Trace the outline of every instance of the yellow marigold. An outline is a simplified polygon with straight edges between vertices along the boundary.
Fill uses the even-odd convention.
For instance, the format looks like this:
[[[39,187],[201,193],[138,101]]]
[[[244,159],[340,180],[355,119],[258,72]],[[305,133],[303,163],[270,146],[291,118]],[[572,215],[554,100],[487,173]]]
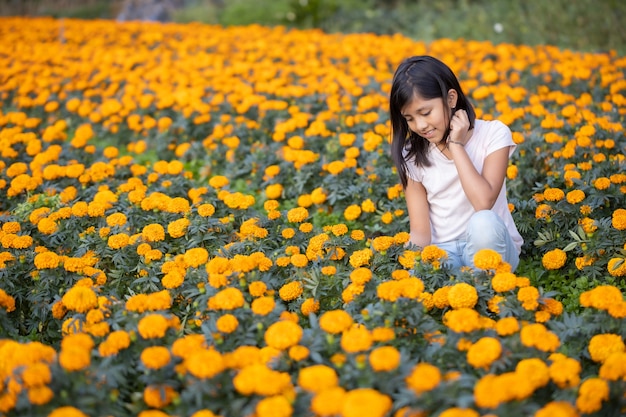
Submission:
[[[496,273],[493,277],[491,281],[492,288],[497,292],[505,292],[514,290],[517,286],[517,278],[515,274],[508,272],[502,273]]]
[[[55,253],[50,251],[46,251],[38,254],[35,256],[34,261],[35,267],[38,269],[52,269],[58,267],[61,261],[60,256]]]
[[[117,212],[119,213],[114,213],[106,217],[106,221],[107,225],[111,227],[118,226],[122,226],[126,224],[127,220],[127,218],[125,214],[121,213]]]
[[[561,249],[557,248],[544,254],[542,258],[542,263],[544,267],[548,270],[556,270],[562,268],[565,264],[567,260],[567,256],[566,252]]]
[[[418,396],[422,393],[430,391],[437,387],[442,380],[442,376],[439,368],[431,364],[423,362],[414,366],[410,374],[406,377],[405,381],[408,387],[414,391]]]
[[[612,225],[615,229],[620,230],[626,230],[626,209],[622,208],[617,208],[612,214]]]
[[[143,228],[141,234],[143,239],[147,242],[156,242],[161,241],[165,239],[165,230],[162,225],[158,224],[149,224]]]
[[[573,190],[569,192],[568,192],[566,196],[566,200],[571,204],[577,204],[581,202],[585,199],[586,195],[585,194],[582,190]]]
[[[553,401],[548,403],[544,406],[535,412],[534,417],[579,417],[579,414],[574,406],[570,403],[566,401]]]
[[[576,400],[576,407],[581,413],[588,414],[594,413],[598,411],[602,408],[602,402],[608,400],[610,395],[610,388],[608,382],[600,378],[594,378],[592,377],[582,382],[579,388]]]
[[[369,363],[373,370],[377,372],[386,372],[394,370],[399,366],[401,359],[401,354],[394,346],[382,346],[372,350],[369,356]]]
[[[107,244],[108,246],[113,249],[119,249],[125,247],[129,244],[130,238],[126,233],[120,233],[118,234],[111,235],[108,237]]]
[[[143,393],[143,397],[144,401],[149,407],[156,408],[162,408],[170,404],[178,395],[172,387],[167,385],[160,384],[158,385],[150,385],[146,386]]]
[[[373,255],[371,249],[365,248],[366,249],[354,251],[350,257],[349,260],[350,265],[354,268],[358,268],[369,264],[370,260]]]
[[[448,291],[448,301],[450,306],[455,309],[462,308],[473,308],[476,304],[478,300],[478,295],[477,291],[475,287],[469,284],[465,283],[459,283],[452,286]]]
[[[275,396],[265,397],[258,402],[255,408],[255,417],[291,417],[293,412],[293,408],[289,400],[283,395],[277,395]]]
[[[197,378],[204,379],[209,379],[214,377],[220,373],[225,369],[225,363],[222,354],[214,349],[210,348],[206,349],[197,349],[184,359],[185,368],[189,373]]]
[[[224,187],[229,184],[229,181],[227,177],[218,175],[214,176],[209,179],[209,185],[214,188],[219,189]]]
[[[502,348],[499,339],[491,337],[484,337],[480,339],[470,347],[467,353],[467,360],[469,364],[476,368],[482,368],[486,370],[490,367],[493,362],[500,358],[502,352]]]
[[[185,235],[190,222],[187,218],[181,218],[169,223],[167,227],[168,234],[173,238],[179,238]]]
[[[70,406],[63,406],[55,409],[49,413],[47,417],[90,417],[77,408]]]
[[[523,345],[529,347],[533,347],[541,351],[548,352],[554,352],[560,345],[560,341],[557,335],[549,331],[542,323],[534,323],[523,326],[520,332],[520,340]]]
[[[565,194],[563,190],[556,188],[549,188],[544,191],[544,196],[545,200],[550,201],[558,201],[562,200],[565,196]]]
[[[208,203],[207,203],[199,205],[198,208],[198,214],[203,217],[208,217],[212,216],[215,212],[215,208],[212,204]]]
[[[267,285],[262,281],[253,281],[248,287],[248,289],[250,293],[253,297],[259,297],[265,295],[265,294],[267,290]]]
[[[346,392],[344,388],[337,386],[320,391],[314,395],[311,401],[311,410],[318,415],[323,416],[339,415],[341,411],[341,408],[345,398]]]
[[[125,349],[129,347],[131,342],[130,336],[127,332],[122,330],[110,332],[106,340],[101,343],[98,347],[98,349],[100,356],[105,357],[116,355],[120,350]]]
[[[334,369],[328,366],[321,364],[314,365],[303,368],[299,371],[298,378],[298,386],[306,391],[317,393],[336,387],[338,385],[339,381],[338,375]]]
[[[304,316],[309,316],[309,314],[314,314],[318,312],[320,308],[320,304],[319,301],[318,301],[313,298],[308,298],[302,303],[301,307],[301,311]]]
[[[524,287],[518,290],[517,299],[521,302],[523,307],[527,310],[535,310],[539,305],[538,298],[539,300],[539,292],[537,288],[532,286]]]
[[[459,309],[447,311],[444,315],[443,320],[445,325],[453,331],[458,333],[475,331],[481,328],[480,316],[478,312],[472,309],[466,308],[461,308]]]
[[[353,270],[350,274],[350,280],[355,284],[359,285],[363,285],[371,280],[372,276],[372,271],[368,268],[359,267]]]
[[[291,375],[285,372],[279,372],[271,369],[262,363],[255,363],[242,368],[233,379],[233,385],[239,394],[248,395],[256,394],[264,396],[268,396],[280,394],[293,388],[291,384]]]
[[[519,361],[516,366],[515,373],[532,386],[533,391],[548,384],[550,380],[549,373],[549,369],[545,362],[539,358],[527,358]]]
[[[292,281],[283,285],[279,290],[279,295],[282,300],[287,301],[291,301],[299,297],[303,292],[303,284],[299,281]]]
[[[549,220],[554,211],[550,205],[543,203],[538,205],[535,211],[535,217],[538,219],[542,219]]]
[[[296,345],[289,348],[288,353],[290,358],[296,361],[300,361],[305,359],[309,357],[310,352],[308,348],[304,346],[300,345]]]
[[[290,262],[295,266],[301,268],[305,267],[308,263],[308,259],[306,255],[302,254],[295,254],[290,257]]]
[[[63,296],[61,301],[66,308],[80,313],[84,313],[98,306],[97,296],[93,289],[82,286],[74,286],[67,291]]]
[[[605,334],[597,334],[592,337],[589,343],[588,350],[593,361],[602,363],[612,354],[618,352],[626,352],[626,346],[621,336],[616,334],[607,333]]]
[[[140,335],[145,339],[160,338],[164,337],[166,332],[169,327],[169,322],[167,318],[160,314],[151,314],[142,318],[139,322],[137,327]]]
[[[496,322],[496,332],[501,336],[508,336],[513,334],[519,331],[520,327],[518,320],[514,317],[506,317],[501,319]]]
[[[580,374],[582,370],[580,362],[572,358],[565,357],[553,361],[550,365],[548,370],[550,378],[559,388],[564,389],[577,387],[580,381]]]
[[[384,252],[392,246],[395,242],[393,237],[389,236],[381,236],[374,238],[372,241],[372,247],[378,252]]]
[[[257,315],[265,316],[273,311],[275,306],[275,299],[271,296],[264,296],[256,298],[252,301],[251,306],[252,312]]]
[[[59,354],[59,364],[67,371],[72,372],[82,370],[88,367],[91,363],[91,358],[90,349],[76,344],[65,343],[65,346],[61,350]],[[67,337],[70,338],[76,335],[71,335]]]
[[[307,209],[303,207],[295,207],[297,208],[290,209],[287,214],[287,218],[289,222],[294,223],[300,223],[307,219],[309,215],[309,213]]]
[[[237,328],[239,324],[238,320],[235,315],[229,314],[225,314],[217,319],[216,324],[218,331],[228,334],[234,332]]]
[[[609,188],[611,184],[611,182],[609,178],[603,177],[598,177],[600,178],[596,178],[593,182],[594,187],[599,190],[604,190]]]
[[[623,302],[623,296],[619,288],[611,285],[599,285],[591,290],[581,293],[580,298],[581,307],[590,307],[602,310],[607,310],[612,306]]]
[[[439,288],[434,292],[433,297],[434,306],[440,309],[443,309],[449,306],[448,292],[452,286],[445,286]]]
[[[344,217],[347,221],[351,221],[355,220],[361,215],[362,211],[361,207],[358,205],[354,204],[347,207],[346,208],[343,213]]]
[[[271,324],[265,332],[264,339],[267,345],[278,350],[284,350],[289,348],[289,347],[297,345],[302,338],[303,332],[302,328],[297,324],[288,320],[284,320]]]
[[[220,291],[210,298],[208,302],[209,309],[233,310],[241,307],[245,304],[245,300],[242,293],[238,288],[230,287]]]
[[[421,257],[423,262],[428,263],[432,263],[446,259],[447,259],[447,252],[440,248],[435,245],[429,245],[425,246],[421,252]]]
[[[344,310],[330,310],[325,312],[320,316],[319,323],[321,329],[328,333],[333,334],[337,334],[341,333],[351,327],[354,321],[352,317],[349,313]]]
[[[454,407],[443,411],[438,417],[480,417],[480,414],[476,411],[472,409],[468,409],[462,408]],[[484,416],[487,417],[489,416]]]
[[[344,399],[341,410],[341,417],[361,417],[365,416],[372,417],[385,417],[392,407],[392,401],[390,397],[381,393],[374,389],[370,388],[357,388],[346,393]]]
[[[343,332],[340,343],[343,350],[348,353],[355,353],[368,350],[372,346],[373,340],[370,331],[365,326],[356,324]]]
[[[497,269],[502,262],[502,257],[499,253],[494,250],[490,249],[482,249],[477,251],[474,257],[473,261],[476,268],[487,271]]]
[[[626,276],[626,258],[611,258],[607,265],[607,269],[610,275],[615,277],[619,277]]]
[[[624,380],[626,377],[626,352],[622,351],[623,352],[615,352],[609,355],[603,362],[600,368],[599,373],[600,377],[606,380],[615,381]]]

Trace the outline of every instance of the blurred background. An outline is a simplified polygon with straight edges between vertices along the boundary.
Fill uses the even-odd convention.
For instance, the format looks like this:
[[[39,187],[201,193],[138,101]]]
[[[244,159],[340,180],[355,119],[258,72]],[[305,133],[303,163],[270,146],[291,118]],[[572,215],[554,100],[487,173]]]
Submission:
[[[198,22],[228,26],[253,24],[280,25],[297,28],[318,28],[327,32],[391,34],[400,33],[417,40],[428,41],[440,38],[483,40],[492,42],[534,45],[546,44],[574,50],[600,52],[614,50],[621,55],[626,55],[626,0],[415,0],[411,1],[397,0],[0,0],[0,16],[50,16],[60,18],[131,20],[142,20],[179,23]]]

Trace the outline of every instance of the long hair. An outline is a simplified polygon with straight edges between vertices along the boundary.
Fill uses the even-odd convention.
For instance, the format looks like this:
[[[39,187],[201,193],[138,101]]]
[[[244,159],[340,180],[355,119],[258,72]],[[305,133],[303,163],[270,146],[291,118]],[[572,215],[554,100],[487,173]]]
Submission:
[[[414,97],[418,96],[426,100],[440,98],[446,102],[450,88],[456,90],[458,97],[455,109],[462,109],[466,111],[470,122],[470,128],[473,128],[476,115],[473,107],[463,92],[456,76],[448,66],[436,58],[429,56],[415,56],[406,59],[399,65],[394,74],[390,94],[389,108],[392,134],[391,154],[403,187],[407,186],[408,181],[407,172],[407,160],[414,159],[416,166],[430,166],[427,151],[429,142],[416,133],[411,131],[401,111]],[[449,122],[451,117],[448,106],[443,105]],[[446,142],[449,135],[449,123],[443,138]]]

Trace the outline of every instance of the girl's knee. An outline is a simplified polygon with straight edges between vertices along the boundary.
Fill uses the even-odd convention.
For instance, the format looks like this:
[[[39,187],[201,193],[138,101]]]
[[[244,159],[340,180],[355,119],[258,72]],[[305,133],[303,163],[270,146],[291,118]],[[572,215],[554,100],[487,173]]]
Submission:
[[[467,240],[476,243],[483,243],[480,246],[490,247],[492,243],[498,242],[505,237],[505,227],[503,223],[493,211],[489,210],[481,210],[472,215],[469,222],[467,232]]]

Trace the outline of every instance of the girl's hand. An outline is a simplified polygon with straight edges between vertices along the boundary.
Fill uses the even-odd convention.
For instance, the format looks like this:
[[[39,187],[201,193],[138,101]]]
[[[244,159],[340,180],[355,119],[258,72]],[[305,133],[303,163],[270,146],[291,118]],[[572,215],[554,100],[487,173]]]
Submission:
[[[465,110],[459,109],[454,114],[451,119],[450,124],[450,132],[448,142],[459,145],[464,146],[467,140],[467,133],[469,130],[470,124],[468,116]]]

